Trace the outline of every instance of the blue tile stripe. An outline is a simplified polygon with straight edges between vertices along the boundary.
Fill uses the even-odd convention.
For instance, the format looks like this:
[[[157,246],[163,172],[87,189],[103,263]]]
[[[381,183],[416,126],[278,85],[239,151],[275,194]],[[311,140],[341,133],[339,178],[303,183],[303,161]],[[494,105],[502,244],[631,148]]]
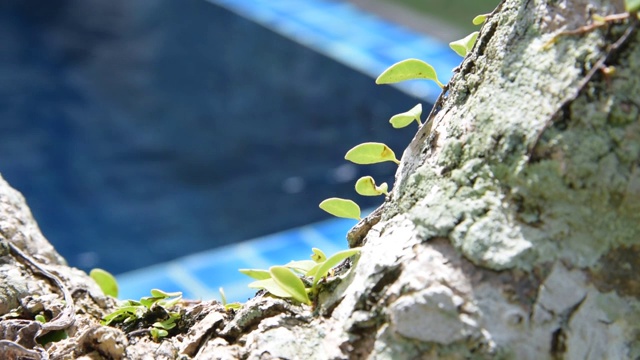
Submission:
[[[173,261],[134,271],[117,276],[121,299],[135,299],[148,295],[151,288],[159,288],[166,291],[182,291],[185,298],[196,299],[219,299],[218,287],[223,287],[229,301],[245,301],[256,292],[246,286],[253,280],[237,271],[241,268],[256,268],[267,269],[271,266],[283,264],[293,260],[309,259],[312,247],[318,247],[329,255],[333,253],[347,248],[346,233],[357,223],[353,220],[336,218],[294,229],[215,249],[180,258]]]
[[[418,58],[431,64],[436,70],[441,82],[446,83],[451,76],[451,70],[461,62],[461,58],[446,45],[423,34],[416,33],[395,24],[390,23],[374,15],[366,13],[349,3],[323,0],[207,0],[251,20],[271,30],[351,67],[356,70],[375,78],[390,65],[408,58]],[[399,89],[417,98],[434,103],[442,90],[432,81],[416,81],[393,84]]]

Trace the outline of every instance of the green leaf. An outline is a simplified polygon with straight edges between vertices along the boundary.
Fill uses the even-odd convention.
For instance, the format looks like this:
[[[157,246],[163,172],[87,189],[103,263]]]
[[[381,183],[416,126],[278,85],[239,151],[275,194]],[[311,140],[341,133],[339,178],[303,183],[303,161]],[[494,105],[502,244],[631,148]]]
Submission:
[[[239,273],[240,272],[254,279],[258,280],[262,280],[271,278],[271,275],[268,270],[256,269],[239,269]]]
[[[426,79],[435,81],[441,88],[445,86],[438,80],[435,69],[432,66],[425,62],[417,59],[407,59],[394,64],[385,70],[376,80],[376,84],[387,84],[416,79]]]
[[[338,252],[334,254],[329,258],[318,268],[314,276],[312,288],[314,290],[319,280],[325,276],[328,272],[331,269],[337,265],[343,260],[352,256],[360,252],[361,248],[353,248]]]
[[[311,304],[305,286],[301,279],[288,268],[283,266],[273,266],[269,269],[273,279],[278,285],[292,296],[296,300],[302,303]]]
[[[388,186],[386,183],[382,183],[380,186],[376,186],[374,179],[370,176],[364,176],[357,180],[355,187],[356,192],[361,195],[366,196],[378,196],[384,194],[388,194]]]
[[[275,282],[273,278],[258,280],[253,282],[248,285],[249,288],[263,289],[275,296],[285,298],[290,298],[291,294],[286,291]]]
[[[477,31],[470,34],[466,37],[462,39],[452,42],[448,45],[460,56],[465,57],[467,54],[473,47],[477,39],[479,32]]]
[[[480,25],[484,23],[490,14],[488,13],[486,14],[476,15],[478,16],[474,17],[472,21],[473,25]]]
[[[394,128],[402,128],[408,126],[412,121],[417,121],[419,125],[422,125],[420,118],[422,114],[422,104],[418,104],[406,112],[394,115],[389,121]]]
[[[625,8],[627,12],[631,13],[640,10],[640,0],[625,0]]]
[[[359,220],[361,219],[361,212],[360,208],[356,203],[352,201],[347,199],[335,198],[330,198],[321,202],[319,205],[320,208],[328,213],[337,217],[348,218]]]
[[[158,328],[164,329],[166,330],[170,330],[176,326],[175,319],[171,318],[168,319],[161,322],[156,322],[151,326]]]
[[[314,262],[319,263],[325,261],[327,257],[326,256],[324,252],[317,248],[312,248],[313,255],[312,253],[311,258]]]
[[[105,270],[97,268],[90,270],[90,276],[98,285],[101,289],[105,295],[117,298],[118,294],[118,285],[115,277]]]
[[[171,293],[163,291],[159,289],[152,289],[150,292],[153,297],[160,298],[180,297],[182,296],[182,292],[171,292]]]
[[[388,146],[382,143],[369,142],[357,145],[348,151],[345,156],[345,159],[357,164],[373,164],[387,161],[391,161],[397,164],[400,163],[395,154]]]
[[[35,316],[35,320],[38,322],[42,323],[42,324],[46,323],[46,319],[43,315],[39,314]]]
[[[237,302],[232,302],[234,303],[229,303],[225,305],[224,304],[225,310],[237,310],[241,309],[243,305],[241,303]]]
[[[166,330],[153,327],[149,330],[154,341],[158,341],[159,339],[167,336],[168,334],[168,332]]]
[[[294,271],[299,273],[304,274],[307,272],[317,264],[314,261],[310,260],[301,260],[299,261],[292,261],[284,265],[286,267]]]
[[[226,306],[227,302],[226,295],[223,288],[221,287],[219,287],[219,291],[221,298],[221,302],[223,306]]]

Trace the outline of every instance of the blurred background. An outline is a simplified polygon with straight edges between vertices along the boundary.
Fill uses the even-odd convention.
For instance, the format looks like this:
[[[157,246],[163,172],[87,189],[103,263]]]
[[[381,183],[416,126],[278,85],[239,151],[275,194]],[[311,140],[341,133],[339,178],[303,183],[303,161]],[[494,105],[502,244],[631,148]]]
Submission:
[[[402,87],[376,86],[373,80],[384,68],[404,58],[416,57],[434,64],[444,82],[460,60],[446,45],[476,29],[470,22],[475,15],[492,11],[498,0],[354,0],[350,2],[334,0],[235,0],[4,0],[0,6],[0,174],[25,196],[44,234],[71,265],[86,270],[99,266],[117,275],[231,244],[313,224],[330,217],[316,206],[325,198],[336,196],[354,199],[364,208],[374,208],[384,199],[359,197],[352,188],[358,176],[369,175],[392,184],[396,165],[357,166],[342,160],[347,150],[364,141],[379,141],[387,144],[400,156],[415,132],[415,126],[393,131],[387,119],[422,102],[426,113],[439,91],[433,84],[406,84]],[[344,233],[333,236],[346,247]],[[339,225],[347,229],[356,222],[351,222]]]

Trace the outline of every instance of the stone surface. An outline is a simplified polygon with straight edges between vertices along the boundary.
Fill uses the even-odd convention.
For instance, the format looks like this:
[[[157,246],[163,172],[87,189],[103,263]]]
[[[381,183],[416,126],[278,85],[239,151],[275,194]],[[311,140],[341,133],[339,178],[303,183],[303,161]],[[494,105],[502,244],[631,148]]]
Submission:
[[[619,39],[626,44],[607,64],[621,67],[620,78],[599,76],[570,69],[561,81],[575,90],[556,89],[549,74],[512,81],[536,83],[518,88],[535,92],[526,99],[542,102],[538,116],[530,113],[533,103],[510,109],[506,115],[503,101],[512,96],[491,85],[504,85],[503,78],[511,73],[503,61],[513,55],[509,46],[544,59],[554,52],[527,52],[525,48],[551,36],[556,30],[544,19],[566,5],[573,9],[584,2],[542,4],[523,0],[506,0],[485,26],[474,51],[451,83],[450,96],[432,120],[431,136],[422,128],[404,155],[394,192],[382,208],[380,221],[364,221],[357,233],[365,233],[361,252],[349,273],[342,275],[334,287],[332,278],[313,307],[267,296],[256,296],[236,312],[226,312],[219,303],[185,302],[176,308],[188,315],[189,328],[156,344],[148,336],[128,336],[127,358],[189,359],[183,349],[201,359],[228,358],[419,359],[635,359],[640,357],[640,303],[636,288],[638,235],[635,206],[627,200],[638,197],[635,174],[640,151],[626,140],[640,136],[637,114],[628,103],[640,104],[635,86],[639,71],[640,39],[637,33],[626,32],[629,22],[611,25],[610,31],[560,38],[553,46],[567,51],[562,55],[579,57],[591,51],[594,62],[602,55],[592,42],[610,43]],[[102,330],[96,320],[114,305],[101,295],[77,296],[76,324],[70,330],[70,337],[51,347],[74,343],[85,345],[74,349],[72,356],[92,358],[95,352],[119,348],[83,342],[80,335],[90,330],[113,335],[112,340],[124,338],[117,329]],[[83,277],[63,265],[49,264],[69,284],[79,284]],[[57,292],[53,287],[34,275],[27,285],[40,296]],[[585,139],[575,134],[587,135],[601,151],[569,152]],[[2,258],[5,263],[23,269],[27,265],[15,259],[13,247]],[[469,90],[469,73],[485,79]],[[603,172],[603,168],[618,167],[630,166],[620,174]],[[568,19],[566,25],[572,29],[587,13]],[[620,11],[605,2],[598,7],[603,13]],[[479,104],[477,96],[491,89],[496,93]],[[504,119],[508,114],[530,122],[519,124],[517,119]],[[601,129],[596,137],[584,128]],[[45,308],[57,309],[61,304],[44,304]],[[199,336],[189,336],[189,329],[199,330]],[[90,299],[103,299],[92,306],[88,306]],[[533,245],[526,249],[519,246],[525,241]],[[611,136],[618,136],[618,142],[610,145]],[[618,219],[599,229],[615,215]],[[6,331],[11,323],[0,320]],[[519,199],[523,193],[536,195]],[[599,148],[597,141],[610,144]],[[585,198],[587,189],[594,199]],[[562,113],[546,111],[555,107]],[[43,298],[58,301],[58,296]]]

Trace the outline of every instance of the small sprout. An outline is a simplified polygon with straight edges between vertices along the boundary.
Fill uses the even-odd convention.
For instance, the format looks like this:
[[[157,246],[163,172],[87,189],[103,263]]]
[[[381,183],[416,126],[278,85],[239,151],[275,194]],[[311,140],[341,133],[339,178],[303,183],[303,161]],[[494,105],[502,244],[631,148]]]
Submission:
[[[625,8],[628,13],[636,12],[636,11],[640,10],[640,0],[625,0]]]
[[[394,128],[402,128],[408,126],[412,121],[417,121],[419,125],[423,125],[420,119],[422,114],[422,104],[418,104],[406,112],[394,115],[389,121]]]
[[[283,266],[271,266],[270,272],[275,283],[288,293],[296,300],[302,303],[309,305],[312,303],[309,298],[304,284],[301,279],[288,268]]]
[[[271,275],[268,270],[256,269],[239,269],[239,273],[240,272],[256,280],[262,280],[271,278]]]
[[[408,80],[423,79],[433,80],[439,86],[443,89],[444,85],[438,80],[435,69],[432,66],[425,62],[417,59],[407,59],[394,64],[385,70],[376,80],[376,84],[384,84],[395,83]]]
[[[327,258],[324,252],[321,250],[317,248],[312,248],[313,255],[312,253],[311,258],[314,262],[319,263],[325,261]]]
[[[315,288],[320,279],[327,275],[328,272],[342,261],[360,252],[360,248],[353,248],[338,252],[334,254],[323,263],[321,265],[317,270],[314,277],[313,282],[312,289],[316,289]]]
[[[361,219],[361,212],[360,208],[356,203],[351,200],[338,198],[330,198],[321,202],[319,205],[320,208],[328,213],[337,217],[348,218],[359,220]]]
[[[373,164],[387,161],[391,161],[397,164],[401,163],[396,157],[394,152],[386,145],[382,143],[369,142],[360,144],[349,150],[345,155],[345,159],[357,164]]]
[[[149,330],[150,335],[151,335],[153,340],[156,342],[161,338],[168,336],[168,331],[164,329],[153,327]]]
[[[101,289],[105,295],[117,298],[119,292],[117,282],[114,276],[105,270],[97,268],[91,270],[89,275],[98,285]]]
[[[480,25],[484,23],[487,19],[490,14],[489,13],[485,14],[477,15],[478,16],[474,17],[472,21],[473,25]]]
[[[43,324],[46,323],[46,319],[43,315],[39,314],[35,316],[35,320]]]
[[[374,179],[370,176],[366,176],[359,178],[355,185],[355,189],[358,194],[365,196],[378,196],[384,194],[388,194],[388,187],[387,183],[382,183],[380,186],[376,186]]]
[[[464,38],[450,43],[450,48],[456,52],[460,56],[464,57],[470,52],[474,45],[477,39],[479,32],[477,31],[470,34]]]
[[[224,306],[225,310],[237,310],[241,308],[242,304],[238,302],[231,303],[227,303],[227,300],[226,295],[223,288],[221,286],[219,289],[222,305]]]

